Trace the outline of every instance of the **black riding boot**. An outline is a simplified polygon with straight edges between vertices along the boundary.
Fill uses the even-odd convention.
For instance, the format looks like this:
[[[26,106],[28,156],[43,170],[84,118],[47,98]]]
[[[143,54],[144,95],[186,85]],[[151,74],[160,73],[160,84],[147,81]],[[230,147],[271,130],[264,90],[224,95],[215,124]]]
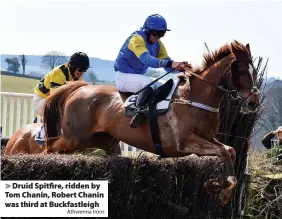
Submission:
[[[136,128],[139,122],[142,118],[145,119],[146,119],[148,114],[148,110],[146,105],[150,99],[152,95],[153,91],[154,90],[150,87],[144,90],[140,93],[139,94],[136,101],[136,105],[135,114],[132,119],[130,123],[130,127],[132,128]]]

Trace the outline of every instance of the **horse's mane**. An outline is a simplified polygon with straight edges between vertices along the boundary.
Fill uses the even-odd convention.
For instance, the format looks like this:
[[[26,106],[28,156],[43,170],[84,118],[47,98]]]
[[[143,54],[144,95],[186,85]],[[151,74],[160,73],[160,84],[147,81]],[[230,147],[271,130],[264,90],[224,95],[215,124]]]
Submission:
[[[202,65],[198,67],[194,68],[193,72],[199,74],[206,70],[214,64],[232,53],[231,44],[228,44],[226,43],[218,49],[213,52],[213,51],[207,53],[203,55],[203,58]],[[241,43],[235,40],[232,43],[236,50],[240,51],[249,55],[249,53],[246,47]]]

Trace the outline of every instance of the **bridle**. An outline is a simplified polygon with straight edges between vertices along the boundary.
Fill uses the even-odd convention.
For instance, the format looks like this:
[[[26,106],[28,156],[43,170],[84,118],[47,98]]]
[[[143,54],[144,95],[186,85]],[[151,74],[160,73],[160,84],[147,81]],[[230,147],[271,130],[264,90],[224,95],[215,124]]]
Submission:
[[[232,99],[236,100],[238,99],[242,99],[242,98],[239,94],[238,89],[249,89],[251,90],[251,94],[258,94],[259,92],[259,88],[258,90],[257,86],[254,86],[250,88],[236,87],[233,89],[223,88],[225,87],[221,85],[217,85],[208,80],[202,76],[193,72],[192,71],[188,69],[185,73],[191,74],[192,75],[199,79],[208,83],[225,93],[229,93],[232,98]],[[223,74],[223,75],[228,74],[228,70],[230,72],[231,69],[233,64],[237,64],[239,62],[235,60],[229,65],[231,66],[227,68]],[[187,80],[190,78],[186,76],[187,75],[185,74],[185,79]],[[233,77],[232,73],[231,72],[231,77]],[[251,67],[253,68],[252,65]],[[235,96],[233,95],[236,94]]]
[[[210,84],[228,95],[234,100],[242,99],[241,100],[243,101],[240,102],[244,102],[250,95],[259,93],[259,90],[255,85],[250,88],[236,87],[233,89],[225,88],[225,87],[221,85],[217,85],[200,75],[193,72],[189,69],[188,68],[185,72],[184,77],[187,82],[189,87],[190,87],[190,82],[189,75],[187,78],[186,74],[194,76],[198,79]],[[219,112],[219,108],[214,108],[210,106],[203,104],[183,99],[170,99],[169,101],[174,103],[183,104],[194,106],[199,108],[213,112]],[[232,75],[230,76],[233,77],[232,69],[233,65],[237,64],[238,62],[237,60],[233,60],[230,64],[228,68],[226,68],[224,73],[222,74],[225,75],[228,73]],[[239,93],[238,89],[249,89],[251,90],[250,94],[246,97],[242,98]],[[254,67],[249,64],[251,66],[248,66],[253,68]],[[248,72],[252,74],[250,71]]]

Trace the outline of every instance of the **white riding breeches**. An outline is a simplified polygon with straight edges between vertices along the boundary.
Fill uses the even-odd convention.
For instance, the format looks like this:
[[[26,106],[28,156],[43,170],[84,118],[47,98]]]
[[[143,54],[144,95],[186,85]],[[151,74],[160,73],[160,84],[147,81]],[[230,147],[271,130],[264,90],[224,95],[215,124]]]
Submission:
[[[133,93],[141,89],[154,80],[156,79],[145,75],[135,74],[127,73],[123,73],[118,71],[116,74],[116,85],[119,91],[124,92],[133,92]],[[162,84],[157,81],[157,82],[151,85],[151,86],[154,90],[158,88]]]
[[[43,108],[45,101],[45,100],[46,99],[42,98],[36,94],[34,94],[34,96],[32,100],[33,107],[35,112],[36,112],[36,114],[42,117],[43,117]]]

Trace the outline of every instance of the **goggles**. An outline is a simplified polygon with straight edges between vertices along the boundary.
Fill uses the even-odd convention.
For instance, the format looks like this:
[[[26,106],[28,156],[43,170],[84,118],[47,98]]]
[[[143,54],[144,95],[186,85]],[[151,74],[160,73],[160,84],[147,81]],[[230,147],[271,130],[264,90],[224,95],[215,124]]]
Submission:
[[[166,32],[167,31],[155,30],[151,30],[150,33],[157,38],[159,38],[164,37],[164,36]]]
[[[85,72],[89,69],[87,67],[83,67],[81,68],[76,68],[77,71],[81,72]]]

